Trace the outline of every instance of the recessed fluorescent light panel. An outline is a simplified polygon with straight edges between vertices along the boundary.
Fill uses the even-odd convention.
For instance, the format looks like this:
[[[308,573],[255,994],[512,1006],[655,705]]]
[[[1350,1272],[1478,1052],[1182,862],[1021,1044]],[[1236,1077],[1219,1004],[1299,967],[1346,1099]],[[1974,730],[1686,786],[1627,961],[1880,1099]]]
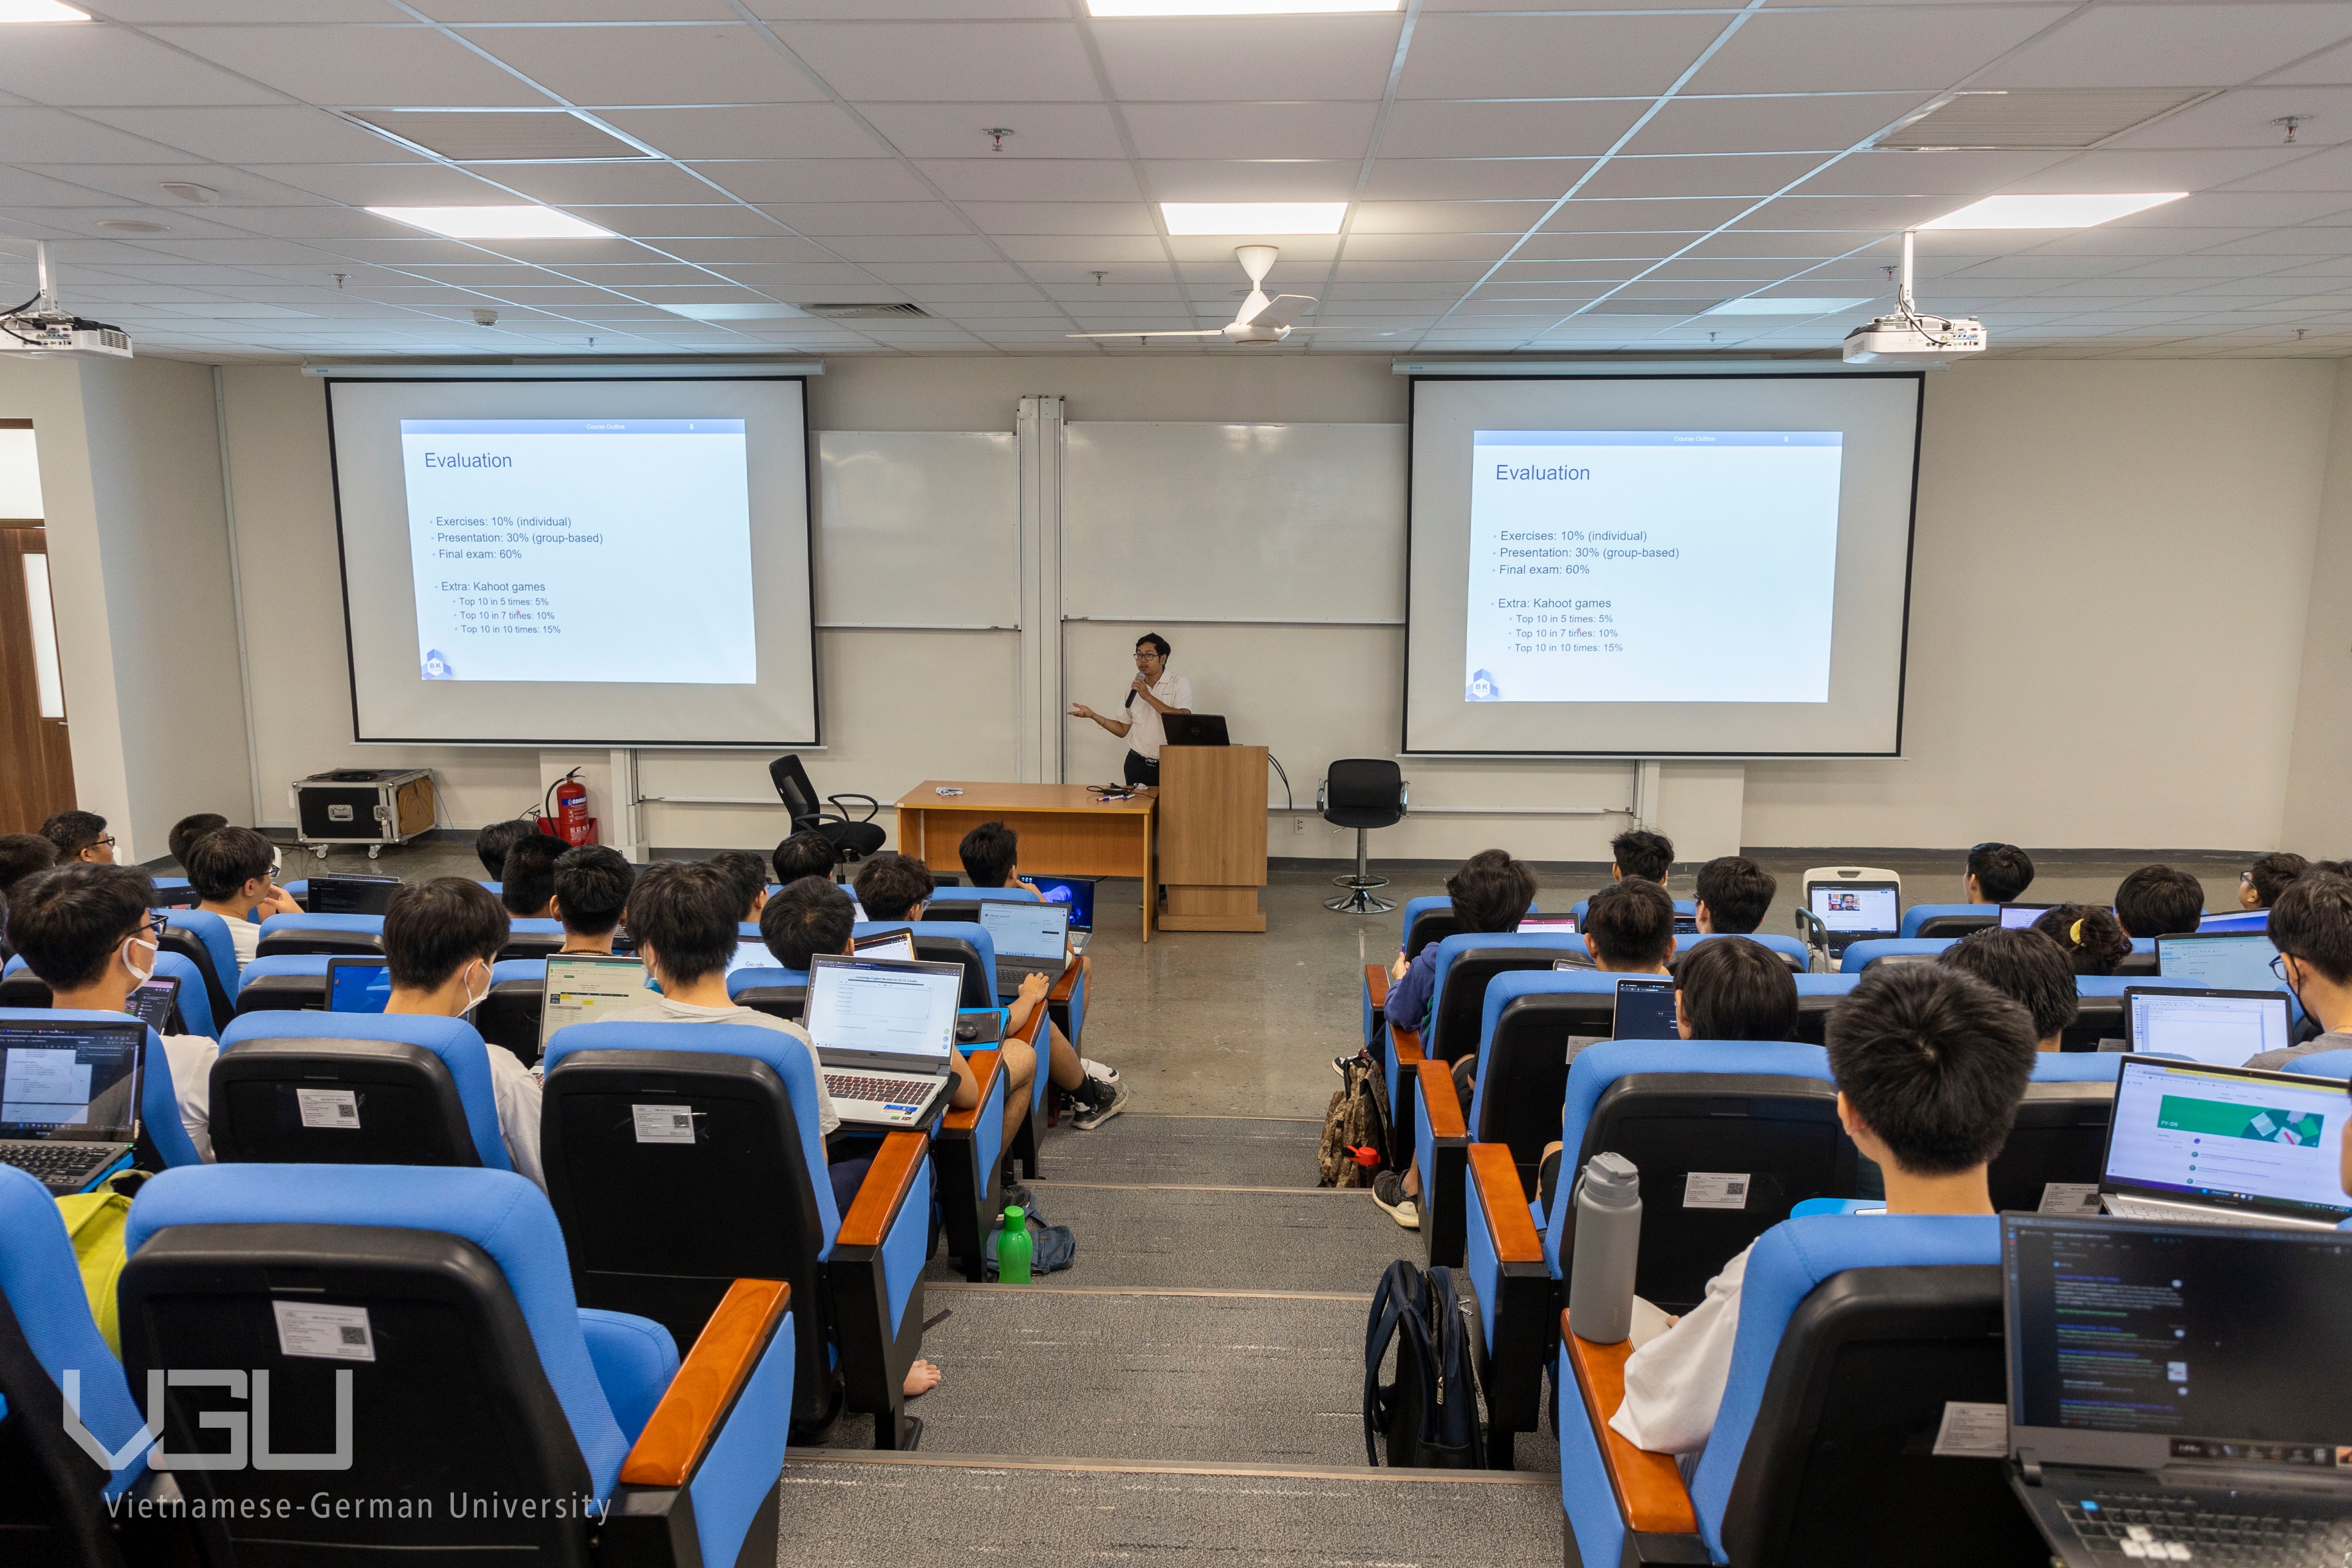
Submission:
[[[1088,0],[1088,11],[1096,17],[1228,16],[1241,16],[1394,12],[1402,9],[1402,0]]]
[[[1347,211],[1346,202],[1202,203],[1163,202],[1161,207],[1168,232],[1174,236],[1328,235],[1339,234]]]
[[[87,23],[91,19],[88,13],[52,0],[0,0],[0,23]]]
[[[2021,194],[1991,196],[1919,226],[1920,229],[2018,229],[2088,227],[2184,198],[2186,192],[2068,195]]]
[[[1846,310],[1866,303],[1867,298],[1780,297],[1777,298],[1756,298],[1730,300],[1713,306],[1703,313],[1714,316],[1754,316],[1775,315],[1809,316]]]
[[[660,304],[658,309],[689,319],[704,321],[750,321],[803,317],[807,313],[793,305],[772,302],[751,302],[746,303]]]
[[[374,215],[450,237],[465,239],[516,239],[611,237],[610,232],[564,213],[541,205],[470,205],[429,207],[370,206],[364,209]]]

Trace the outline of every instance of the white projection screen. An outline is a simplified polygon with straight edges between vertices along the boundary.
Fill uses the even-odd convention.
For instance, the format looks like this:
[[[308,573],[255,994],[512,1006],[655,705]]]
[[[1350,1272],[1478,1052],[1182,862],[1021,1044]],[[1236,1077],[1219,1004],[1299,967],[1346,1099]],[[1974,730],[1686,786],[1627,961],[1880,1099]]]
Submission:
[[[1678,374],[1623,372],[1541,377],[1413,377],[1412,401],[1405,753],[1640,757],[1861,757],[1899,755],[1921,373]]]
[[[803,387],[799,377],[553,380],[329,379],[328,391],[354,731],[358,742],[606,746],[785,746],[819,744]]]

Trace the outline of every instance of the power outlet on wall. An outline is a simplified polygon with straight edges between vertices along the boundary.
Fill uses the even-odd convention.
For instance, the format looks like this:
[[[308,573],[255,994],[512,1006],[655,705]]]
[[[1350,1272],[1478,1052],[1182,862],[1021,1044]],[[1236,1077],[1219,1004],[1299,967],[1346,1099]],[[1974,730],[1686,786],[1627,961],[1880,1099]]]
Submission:
[[[1293,817],[1293,830],[1295,835],[1303,835],[1306,831],[1306,819],[1302,817]]]

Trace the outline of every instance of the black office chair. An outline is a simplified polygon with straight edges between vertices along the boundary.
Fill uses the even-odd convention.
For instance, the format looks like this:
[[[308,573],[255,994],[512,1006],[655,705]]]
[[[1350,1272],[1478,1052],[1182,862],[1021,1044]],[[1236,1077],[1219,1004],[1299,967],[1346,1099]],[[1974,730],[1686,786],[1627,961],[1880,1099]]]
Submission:
[[[1354,876],[1335,878],[1334,884],[1350,890],[1346,895],[1324,900],[1326,909],[1360,914],[1390,912],[1398,907],[1395,901],[1375,896],[1372,890],[1386,885],[1386,880],[1368,874],[1368,834],[1370,829],[1395,826],[1407,812],[1409,784],[1393,761],[1370,759],[1334,761],[1318,789],[1318,808],[1325,820],[1336,826],[1357,830],[1357,865]]]
[[[870,820],[878,811],[878,802],[869,795],[852,794],[819,797],[797,754],[788,754],[772,761],[768,771],[790,816],[793,831],[814,829],[829,839],[840,862],[853,863],[882,849],[887,832]],[[866,816],[852,820],[843,802],[864,803]]]

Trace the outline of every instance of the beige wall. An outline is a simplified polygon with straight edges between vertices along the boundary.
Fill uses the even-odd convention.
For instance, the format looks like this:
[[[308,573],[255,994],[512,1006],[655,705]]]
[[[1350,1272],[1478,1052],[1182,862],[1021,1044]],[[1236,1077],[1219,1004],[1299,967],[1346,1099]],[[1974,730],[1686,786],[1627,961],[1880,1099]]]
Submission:
[[[2341,858],[2352,847],[2352,362],[2336,362],[2327,471],[2320,510],[2316,547],[2309,573],[2308,603],[2281,845],[2319,858]],[[2284,579],[2284,600],[2293,602],[2297,578]]]

